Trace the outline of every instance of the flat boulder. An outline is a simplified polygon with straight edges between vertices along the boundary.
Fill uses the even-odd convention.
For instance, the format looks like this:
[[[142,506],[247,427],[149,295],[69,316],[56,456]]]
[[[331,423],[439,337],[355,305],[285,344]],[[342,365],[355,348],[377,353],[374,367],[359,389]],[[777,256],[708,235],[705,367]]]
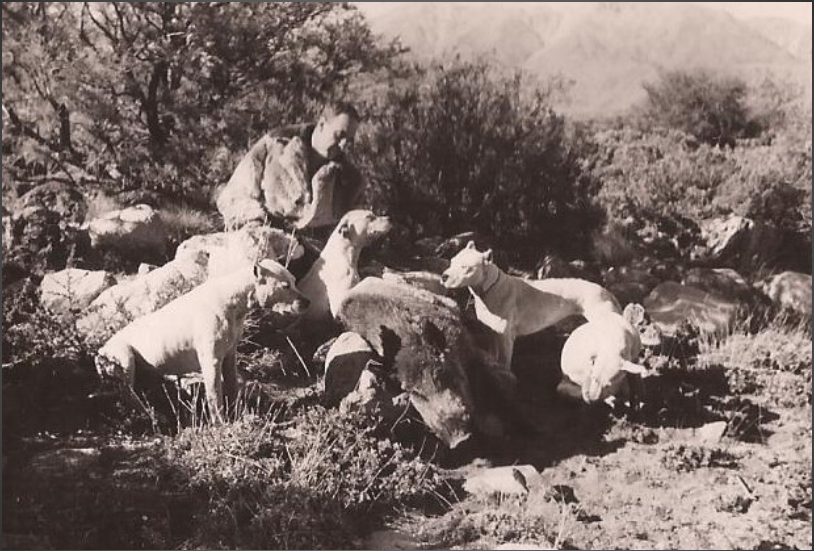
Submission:
[[[103,249],[108,248],[116,250],[128,258],[140,259],[139,255],[143,255],[149,258],[162,258],[166,255],[169,238],[167,227],[156,210],[144,203],[123,209],[111,211],[101,215],[86,224],[90,237],[91,245],[94,249]]]
[[[758,286],[778,308],[790,310],[805,316],[812,316],[812,275],[788,271],[773,276],[761,282]]]
[[[103,291],[116,283],[115,278],[107,271],[93,271],[71,268],[56,272],[48,273],[44,276],[40,285],[40,301],[42,305],[55,312],[62,313],[81,311],[90,305],[92,301],[100,295]]]
[[[464,490],[473,495],[489,496],[494,495],[515,495],[520,496],[529,494],[531,488],[541,485],[542,481],[540,473],[531,465],[519,465],[489,468],[468,476],[464,484]]]
[[[726,332],[731,326],[734,321],[740,305],[737,301],[733,301],[712,293],[671,281],[667,281],[658,285],[644,300],[643,304],[653,323],[666,335],[674,335],[679,327],[686,322],[690,322],[706,333],[719,334]]]
[[[452,449],[471,435],[472,402],[465,365],[469,353],[467,337],[457,305],[450,299],[400,283],[389,282],[378,278],[366,278],[350,291],[338,310],[338,318],[348,331],[353,331],[366,340],[383,360],[383,370],[390,369],[428,427]]]

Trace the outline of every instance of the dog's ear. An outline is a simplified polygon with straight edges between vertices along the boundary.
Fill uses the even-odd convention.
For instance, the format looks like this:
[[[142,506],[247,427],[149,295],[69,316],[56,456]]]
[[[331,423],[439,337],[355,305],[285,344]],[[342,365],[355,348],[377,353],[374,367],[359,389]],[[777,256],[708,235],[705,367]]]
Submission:
[[[475,242],[471,240],[467,243],[466,248],[467,249],[473,249],[473,251],[476,247]]]
[[[337,229],[338,232],[340,236],[344,238],[348,238],[349,235],[351,230],[349,222],[346,220],[341,223],[341,224]]]
[[[492,249],[489,249],[483,253],[484,255],[484,259],[488,262],[492,262],[493,258],[493,253]]]

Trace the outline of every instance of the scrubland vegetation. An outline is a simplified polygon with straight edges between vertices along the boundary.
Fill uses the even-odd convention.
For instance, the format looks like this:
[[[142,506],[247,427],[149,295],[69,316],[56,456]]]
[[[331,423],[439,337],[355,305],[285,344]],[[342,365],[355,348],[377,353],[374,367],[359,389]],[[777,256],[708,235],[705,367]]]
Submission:
[[[422,65],[407,61],[399,44],[377,40],[355,8],[341,3],[27,3],[3,2],[3,209],[13,215],[21,196],[38,184],[61,181],[88,199],[88,216],[145,200],[161,209],[172,230],[171,243],[221,229],[211,198],[253,140],[275,125],[313,118],[327,98],[346,98],[357,104],[364,120],[354,155],[369,183],[364,200],[402,225],[395,249],[408,251],[415,241],[472,231],[493,243],[502,266],[532,272],[547,254],[612,267],[623,260],[597,255],[594,239],[605,227],[622,227],[625,238],[658,261],[688,266],[701,221],[736,214],[799,237],[811,255],[811,102],[780,82],[748,87],[742,80],[701,72],[669,71],[646,87],[648,100],[630,114],[576,121],[552,109],[552,94],[565,93],[556,82],[542,83],[486,63],[454,60]],[[530,463],[542,470],[543,485],[517,498],[466,497],[451,469],[461,461],[421,429],[414,417],[403,431],[378,423],[376,415],[325,410],[311,381],[285,353],[262,358],[249,345],[241,349],[244,376],[264,389],[257,400],[247,393],[239,421],[224,427],[210,426],[193,400],[168,383],[141,399],[144,407],[135,411],[116,398],[86,399],[98,386],[92,357],[99,345],[78,334],[69,318],[58,318],[39,307],[35,289],[43,273],[81,260],[84,248],[63,219],[49,220],[35,233],[3,238],[3,545],[37,548],[364,548],[366,535],[385,526],[396,527],[427,548],[489,548],[507,542],[532,542],[560,548],[811,548],[811,324],[764,313],[721,338],[691,330],[654,352],[650,360],[664,375],[648,387],[641,408],[618,415],[540,405],[539,423],[548,425],[547,439],[504,441],[488,460],[496,464]],[[89,450],[66,471],[41,464],[33,477],[30,460],[76,449]],[[723,438],[712,443],[694,439],[695,430],[714,420],[727,423]],[[789,254],[786,268],[810,272],[810,257]],[[743,277],[752,282],[780,268],[756,266]],[[662,502],[635,500],[656,491]],[[551,488],[570,487],[577,500]]]

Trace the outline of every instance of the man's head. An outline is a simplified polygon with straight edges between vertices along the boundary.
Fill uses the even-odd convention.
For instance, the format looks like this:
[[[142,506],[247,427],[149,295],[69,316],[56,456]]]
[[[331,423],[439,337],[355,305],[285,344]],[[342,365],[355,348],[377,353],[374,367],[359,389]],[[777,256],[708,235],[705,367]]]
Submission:
[[[466,247],[465,247],[451,259],[449,268],[442,275],[442,284],[446,287],[452,289],[473,286],[477,287],[485,281],[486,273],[486,266],[492,263],[492,253],[491,249],[484,252],[477,251],[474,241],[469,241]]]
[[[311,143],[312,148],[320,155],[330,160],[335,160],[348,151],[353,143],[360,120],[360,116],[354,107],[348,103],[343,102],[329,103],[323,110],[312,134]]]

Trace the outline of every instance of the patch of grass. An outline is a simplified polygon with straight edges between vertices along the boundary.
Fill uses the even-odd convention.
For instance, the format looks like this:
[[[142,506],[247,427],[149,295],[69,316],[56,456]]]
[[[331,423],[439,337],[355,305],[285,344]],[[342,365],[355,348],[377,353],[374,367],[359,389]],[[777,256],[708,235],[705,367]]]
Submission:
[[[401,532],[411,534],[423,549],[492,549],[504,543],[527,544],[554,549],[570,548],[570,534],[577,530],[584,513],[576,503],[566,503],[551,499],[542,491],[534,491],[526,496],[471,496],[455,504],[443,516],[429,517],[417,512],[413,512],[402,517],[396,528]]]
[[[175,470],[185,486],[197,496],[196,527],[190,544],[195,546],[282,549],[350,548],[361,534],[400,508],[419,503],[438,494],[443,481],[435,468],[398,444],[375,434],[376,420],[367,415],[346,415],[313,406],[296,411],[285,421],[280,415],[262,416],[246,414],[230,425],[193,427],[182,431],[176,439],[168,440],[168,464]]]
[[[671,471],[688,472],[703,468],[719,467],[724,468],[735,468],[739,465],[736,456],[730,452],[719,447],[687,444],[670,444],[665,447],[665,452],[661,459],[662,465]]]
[[[219,215],[200,211],[188,206],[169,203],[160,209],[160,215],[168,230],[171,245],[175,247],[185,240],[193,236],[217,232],[222,230],[222,223],[219,219]]]
[[[766,369],[797,372],[807,369],[810,371],[812,366],[811,325],[804,323],[786,324],[784,319],[780,318],[769,322],[757,332],[749,331],[750,322],[746,321],[736,326],[732,333],[722,340],[714,340],[708,337],[700,339],[697,361],[700,366],[721,365],[728,368],[741,369]]]

